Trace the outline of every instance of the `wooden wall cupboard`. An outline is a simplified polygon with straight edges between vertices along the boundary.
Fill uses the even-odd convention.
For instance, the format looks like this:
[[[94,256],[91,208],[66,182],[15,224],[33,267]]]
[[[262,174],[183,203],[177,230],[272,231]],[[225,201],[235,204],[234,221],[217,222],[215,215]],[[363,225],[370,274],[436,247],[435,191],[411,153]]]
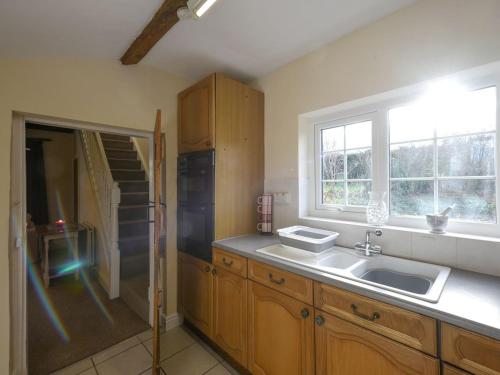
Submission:
[[[215,146],[215,75],[212,75],[181,92],[178,96],[178,149],[179,153],[183,153],[213,149]]]

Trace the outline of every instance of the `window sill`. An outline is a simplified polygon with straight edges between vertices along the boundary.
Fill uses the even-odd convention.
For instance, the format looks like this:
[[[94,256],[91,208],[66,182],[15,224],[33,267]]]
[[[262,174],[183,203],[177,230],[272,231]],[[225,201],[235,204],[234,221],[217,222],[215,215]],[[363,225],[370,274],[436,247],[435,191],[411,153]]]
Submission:
[[[390,225],[384,225],[382,229],[398,232],[402,232],[423,234],[431,236],[454,238],[493,242],[500,243],[500,237],[467,234],[451,232],[447,232],[443,234],[434,234],[425,229],[407,227]],[[312,216],[303,216],[299,217],[299,221],[305,224],[314,225],[314,223],[322,225],[333,225],[337,224],[344,225],[348,225],[360,228],[368,228],[372,227],[365,222],[351,221]]]

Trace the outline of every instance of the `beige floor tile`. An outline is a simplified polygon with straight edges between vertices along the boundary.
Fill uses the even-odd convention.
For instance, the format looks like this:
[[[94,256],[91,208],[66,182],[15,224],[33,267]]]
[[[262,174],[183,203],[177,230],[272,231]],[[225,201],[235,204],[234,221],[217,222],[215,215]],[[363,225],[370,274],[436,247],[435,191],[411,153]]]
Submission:
[[[160,336],[160,359],[162,360],[168,358],[195,343],[194,339],[180,327],[176,327],[168,331],[164,334]],[[146,347],[151,354],[152,352],[152,341],[150,340],[145,343]]]
[[[52,373],[52,375],[75,375],[79,374],[88,369],[89,369],[93,368],[93,364],[90,358],[88,358],[81,361],[75,363],[65,368]]]
[[[95,369],[94,368],[90,368],[92,369],[89,369],[77,375],[97,375],[97,373]]]
[[[152,329],[150,329],[148,330],[143,332],[138,335],[137,334],[137,338],[142,342],[145,342],[151,339],[152,337]]]
[[[230,364],[223,360],[224,361],[221,361],[222,366],[232,375],[240,375],[240,372],[233,368]]]
[[[217,365],[217,360],[212,356],[197,343],[195,343],[182,351],[167,359],[161,362],[161,365],[167,374],[178,375],[202,375],[213,367]]]
[[[137,375],[151,367],[152,363],[152,358],[143,345],[138,345],[121,353],[102,363],[97,366],[98,375]]]
[[[103,362],[116,355],[136,345],[140,344],[140,340],[135,336],[134,336],[111,347],[106,349],[102,351],[91,357],[96,365]]]
[[[206,371],[205,375],[231,375],[231,374],[226,368],[221,365],[223,364],[220,364],[218,365],[207,372]]]

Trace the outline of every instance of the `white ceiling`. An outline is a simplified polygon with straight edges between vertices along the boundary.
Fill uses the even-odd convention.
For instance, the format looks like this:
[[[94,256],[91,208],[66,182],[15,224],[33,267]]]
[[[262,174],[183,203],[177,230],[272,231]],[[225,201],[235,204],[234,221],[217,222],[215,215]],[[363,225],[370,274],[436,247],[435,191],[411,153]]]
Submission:
[[[356,29],[415,1],[411,0],[219,0],[201,20],[182,20],[155,46],[141,63],[157,66],[171,73],[197,79],[216,71],[228,73],[241,79],[247,80],[264,75],[289,62]],[[163,0],[86,0],[82,1],[62,0],[0,0],[0,57],[70,57],[119,59],[154,14]]]

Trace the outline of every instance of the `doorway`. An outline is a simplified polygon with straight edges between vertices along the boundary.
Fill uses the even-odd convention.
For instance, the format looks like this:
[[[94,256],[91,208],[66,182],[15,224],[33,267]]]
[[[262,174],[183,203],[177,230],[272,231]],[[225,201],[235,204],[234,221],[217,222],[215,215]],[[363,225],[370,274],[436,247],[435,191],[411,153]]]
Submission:
[[[26,150],[24,155],[14,150],[20,171],[12,174],[13,184],[18,183],[21,188],[18,220],[26,225],[26,231],[16,238],[16,243],[20,241],[26,246],[20,246],[19,262],[14,261],[12,271],[18,266],[21,271],[14,283],[21,293],[12,310],[20,307],[23,321],[17,323],[21,339],[14,339],[13,356],[16,363],[23,363],[30,375],[48,374],[144,331],[149,327],[150,308],[149,301],[151,239],[149,217],[150,186],[149,167],[152,157],[152,134],[145,132],[134,132],[107,127],[53,120],[23,117],[13,124],[19,127],[17,141],[12,145]],[[99,206],[93,184],[99,176],[92,176],[92,167],[86,157],[83,133],[98,140],[107,163],[109,173],[121,191],[117,208],[117,242],[120,251],[123,247],[124,256],[118,259],[118,288],[109,288],[113,281],[106,276],[106,242],[102,238],[105,231],[99,220]]]

